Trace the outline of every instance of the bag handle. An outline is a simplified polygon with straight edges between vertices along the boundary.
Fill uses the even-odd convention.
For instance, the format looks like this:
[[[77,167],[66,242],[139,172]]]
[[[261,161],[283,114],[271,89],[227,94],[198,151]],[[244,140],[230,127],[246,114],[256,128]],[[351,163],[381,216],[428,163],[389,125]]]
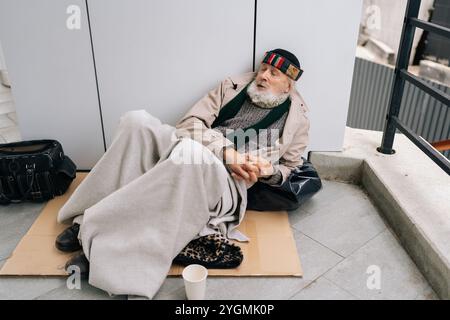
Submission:
[[[28,189],[23,195],[21,199],[17,200],[13,200],[8,198],[4,193],[3,188],[0,182],[0,202],[4,205],[8,205],[11,203],[18,203],[22,202],[27,198],[31,191],[34,180],[35,163],[32,163],[29,168],[29,164],[26,164],[27,174],[27,182],[30,175],[31,177],[30,181],[28,185]],[[14,174],[14,178],[17,182],[17,178],[15,172]]]
[[[42,139],[43,140],[38,140],[22,141],[3,144],[0,144],[0,155],[14,155],[33,154],[37,154],[42,152],[47,149],[50,149],[52,145],[56,145],[58,141],[54,140]]]

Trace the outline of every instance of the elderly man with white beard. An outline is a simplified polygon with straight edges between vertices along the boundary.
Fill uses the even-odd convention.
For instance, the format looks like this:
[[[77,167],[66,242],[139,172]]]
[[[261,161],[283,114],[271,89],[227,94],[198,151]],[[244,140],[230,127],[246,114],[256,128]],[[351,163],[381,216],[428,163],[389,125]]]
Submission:
[[[278,187],[286,181],[292,170],[303,163],[302,155],[307,146],[310,123],[306,114],[309,109],[294,86],[303,72],[295,55],[283,49],[276,49],[266,52],[258,71],[229,77],[199,100],[180,120],[175,127],[162,123],[145,110],[131,111],[122,116],[111,146],[74,192],[58,213],[59,223],[71,219],[72,224],[56,238],[56,248],[65,252],[82,251],[67,262],[66,267],[77,265],[83,278],[87,278],[94,258],[95,274],[89,278],[90,283],[111,293],[122,293],[152,296],[163,280],[173,258],[191,239],[218,233],[230,239],[249,241],[236,230],[244,215],[246,202],[246,191],[257,181]],[[176,166],[170,159],[173,154],[186,149],[186,140],[197,143],[195,150],[206,151],[209,158],[217,162],[215,166]],[[149,283],[130,275],[138,268]],[[163,251],[159,240],[172,249]],[[149,262],[157,270],[149,275]],[[152,214],[143,214],[148,209]],[[177,223],[173,226],[162,225]]]
[[[235,77],[230,77],[224,80],[219,87],[211,91],[191,108],[187,114],[177,123],[177,128],[193,132],[200,127],[205,131],[200,135],[202,143],[214,152],[232,171],[232,176],[238,179],[244,179],[249,187],[257,181],[263,182],[272,185],[281,185],[287,178],[292,170],[303,163],[301,157],[307,146],[310,123],[306,113],[308,109],[303,99],[295,88],[295,84],[303,72],[295,55],[283,49],[276,49],[266,52],[257,74],[252,72]],[[253,138],[246,132],[253,132]],[[249,141],[244,139],[250,137]]]

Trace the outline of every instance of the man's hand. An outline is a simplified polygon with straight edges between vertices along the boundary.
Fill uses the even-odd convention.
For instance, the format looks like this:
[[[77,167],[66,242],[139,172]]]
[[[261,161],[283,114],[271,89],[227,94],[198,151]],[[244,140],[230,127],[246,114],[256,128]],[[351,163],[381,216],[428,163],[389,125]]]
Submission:
[[[243,155],[231,148],[226,148],[223,153],[225,163],[227,164],[232,171],[232,176],[240,180],[244,180],[248,183],[256,183],[259,177],[266,177],[270,176],[274,174],[275,170],[271,162],[262,157],[255,156],[247,153]]]
[[[260,169],[255,165],[248,161],[246,155],[243,155],[232,148],[226,148],[223,152],[223,158],[227,166],[231,169],[232,173],[231,175],[235,178],[239,180],[244,180],[248,183],[253,183],[257,182]]]
[[[274,174],[275,170],[271,162],[262,157],[255,156],[248,153],[245,154],[247,160],[250,164],[254,165],[258,168],[258,172],[257,176],[260,177],[266,177],[270,176]]]

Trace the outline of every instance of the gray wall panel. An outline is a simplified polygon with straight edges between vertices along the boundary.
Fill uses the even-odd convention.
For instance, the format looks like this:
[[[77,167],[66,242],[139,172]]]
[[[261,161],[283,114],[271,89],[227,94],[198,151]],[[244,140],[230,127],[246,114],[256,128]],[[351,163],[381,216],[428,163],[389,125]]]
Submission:
[[[109,145],[121,115],[128,110],[145,109],[165,123],[173,125],[185,114],[192,105],[210,90],[219,85],[220,81],[231,75],[252,71],[254,22],[254,1],[231,0],[227,1],[192,0],[188,1],[180,0],[152,1],[144,0],[88,0],[90,15],[106,140]]]
[[[84,0],[1,0],[0,5],[0,37],[11,82],[20,132],[23,140],[40,139],[56,139],[60,141],[66,154],[73,159],[79,169],[90,169],[104,153],[103,138],[96,89],[95,78],[85,4]],[[77,5],[81,10],[80,29],[70,30],[66,27],[66,20],[69,16],[66,11],[69,5]]]
[[[281,0],[277,1],[267,0],[258,0],[256,50],[256,62],[258,67],[265,51],[276,48],[284,48],[292,52],[297,56],[304,71],[303,75],[297,82],[296,86],[309,108],[310,130],[310,140],[305,152],[312,151],[341,151],[344,139],[345,127],[348,111],[350,94],[362,4],[362,0]]]

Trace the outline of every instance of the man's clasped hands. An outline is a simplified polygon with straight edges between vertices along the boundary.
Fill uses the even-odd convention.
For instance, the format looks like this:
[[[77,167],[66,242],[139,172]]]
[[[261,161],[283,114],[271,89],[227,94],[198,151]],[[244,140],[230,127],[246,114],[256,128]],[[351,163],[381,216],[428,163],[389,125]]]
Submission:
[[[271,162],[267,160],[262,157],[253,155],[248,153],[243,154],[239,152],[232,148],[225,148],[223,152],[223,158],[225,163],[232,171],[231,175],[235,178],[239,180],[245,180],[245,182],[251,184],[257,182],[259,177],[266,177],[271,176],[274,172],[274,168]]]

